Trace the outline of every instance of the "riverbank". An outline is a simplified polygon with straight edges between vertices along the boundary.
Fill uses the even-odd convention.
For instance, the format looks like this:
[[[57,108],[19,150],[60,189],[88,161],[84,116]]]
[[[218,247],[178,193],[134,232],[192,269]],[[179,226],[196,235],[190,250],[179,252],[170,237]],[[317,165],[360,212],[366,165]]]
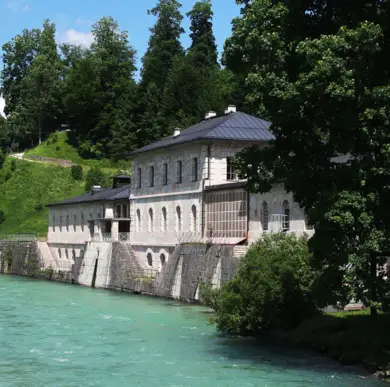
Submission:
[[[361,365],[371,373],[380,378],[390,381],[390,315],[386,314],[379,314],[376,318],[372,318],[367,310],[357,312],[340,312],[322,315],[303,321],[297,328],[285,335],[289,342],[294,345],[313,349],[320,352],[344,365]]]

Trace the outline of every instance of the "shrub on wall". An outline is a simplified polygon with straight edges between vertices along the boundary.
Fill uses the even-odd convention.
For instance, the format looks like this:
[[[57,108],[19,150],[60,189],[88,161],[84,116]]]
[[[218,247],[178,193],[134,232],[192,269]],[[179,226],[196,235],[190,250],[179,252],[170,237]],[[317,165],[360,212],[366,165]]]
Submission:
[[[218,291],[206,290],[204,298],[215,311],[215,319],[218,330],[226,332],[253,333],[266,329],[291,329],[297,326],[302,320],[315,314],[317,309],[312,294],[312,285],[316,276],[309,263],[310,257],[306,239],[298,238],[293,235],[275,234],[267,235],[251,247],[240,263],[237,275]]]
[[[81,165],[72,165],[71,170],[71,174],[73,179],[76,180],[82,180],[83,176],[83,170]]]

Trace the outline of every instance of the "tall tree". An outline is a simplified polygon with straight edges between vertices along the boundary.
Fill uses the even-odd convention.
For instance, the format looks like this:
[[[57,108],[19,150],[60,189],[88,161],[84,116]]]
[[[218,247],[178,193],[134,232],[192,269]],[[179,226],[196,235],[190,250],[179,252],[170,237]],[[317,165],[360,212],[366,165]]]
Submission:
[[[181,25],[184,16],[180,13],[181,4],[176,0],[160,0],[156,6],[147,12],[157,18],[156,24],[150,29],[151,34],[147,51],[142,59],[141,80],[139,85],[138,94],[137,124],[138,128],[138,145],[141,146],[157,139],[164,135],[164,120],[160,111],[163,92],[166,85],[167,79],[176,57],[184,55],[184,51],[180,41],[180,37],[184,30]]]
[[[254,0],[244,10],[241,18],[235,20],[233,35],[225,46],[225,57],[229,66],[245,76],[249,102],[257,112],[265,114],[273,123],[272,127],[276,140],[266,149],[249,148],[241,153],[238,164],[243,176],[248,177],[250,190],[257,192],[267,192],[276,181],[283,181],[287,190],[293,193],[295,201],[307,212],[309,223],[315,225],[315,234],[309,243],[314,255],[314,262],[322,271],[320,285],[324,303],[335,301],[351,289],[359,300],[371,306],[374,316],[380,301],[385,308],[389,305],[389,288],[382,269],[389,251],[390,221],[387,197],[390,168],[388,152],[390,141],[386,127],[389,123],[389,67],[381,59],[388,54],[389,42],[385,10],[370,2],[376,11],[371,17],[384,24],[359,23],[359,13],[364,20],[368,12],[349,10],[332,17],[326,35],[317,36],[318,31],[323,30],[329,3],[323,8],[324,12],[311,15],[307,3],[301,13],[301,23],[312,23],[313,36],[303,36],[297,20],[289,5],[269,0]],[[341,27],[337,33],[339,19],[348,21],[350,28]],[[349,155],[341,161],[334,156]]]
[[[43,130],[47,134],[58,129],[61,120],[62,108],[61,104],[62,100],[62,80],[61,78],[63,66],[58,53],[55,38],[56,29],[54,24],[49,22],[49,20],[45,20],[41,34],[40,34],[38,54],[28,69],[23,84],[24,89],[22,93],[24,99],[23,104],[28,111],[28,113],[36,123],[38,130],[38,142],[41,143]]]
[[[65,103],[67,116],[71,126],[76,132],[80,145],[80,150],[87,156],[111,156],[115,158],[123,157],[124,153],[135,147],[135,130],[132,113],[135,95],[135,83],[134,79],[135,65],[135,51],[129,43],[128,38],[128,33],[120,30],[118,24],[110,17],[105,17],[94,25],[92,31],[95,39],[89,50],[81,51],[74,48],[65,47],[65,51],[69,69],[66,79],[66,92]]]
[[[207,110],[222,110],[225,106],[225,99],[230,97],[226,93],[229,89],[228,84],[232,84],[232,80],[227,70],[221,71],[218,61],[218,56],[212,21],[213,14],[210,0],[203,0],[196,3],[191,11],[186,14],[191,19],[190,34],[192,42],[190,47],[186,53],[185,57],[177,57],[170,72],[164,94],[163,107],[165,117],[169,117],[166,127],[172,131],[174,126],[186,126],[202,119]]]

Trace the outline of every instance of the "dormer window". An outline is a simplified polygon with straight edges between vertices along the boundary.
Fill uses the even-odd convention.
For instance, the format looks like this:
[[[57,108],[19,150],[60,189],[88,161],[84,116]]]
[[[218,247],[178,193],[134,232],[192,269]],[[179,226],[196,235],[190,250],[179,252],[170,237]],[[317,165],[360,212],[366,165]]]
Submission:
[[[226,176],[226,180],[230,180],[229,181],[238,179],[237,178],[237,174],[234,165],[233,161],[233,157],[227,157],[227,165]]]

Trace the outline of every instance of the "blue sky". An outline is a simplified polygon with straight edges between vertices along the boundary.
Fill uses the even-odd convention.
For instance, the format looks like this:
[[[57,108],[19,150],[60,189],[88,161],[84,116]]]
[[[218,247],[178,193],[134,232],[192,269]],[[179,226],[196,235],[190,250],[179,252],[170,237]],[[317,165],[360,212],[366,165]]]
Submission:
[[[158,0],[112,0],[108,1],[96,0],[0,0],[0,47],[9,40],[24,29],[39,28],[46,17],[57,25],[57,40],[61,42],[81,43],[90,44],[91,40],[90,26],[102,16],[113,16],[118,22],[121,29],[129,31],[130,42],[137,51],[138,67],[140,67],[140,60],[147,47],[149,35],[149,28],[154,24],[155,20],[153,16],[147,14],[147,10],[154,7]],[[235,0],[212,0],[214,15],[214,29],[219,51],[222,52],[224,40],[231,35],[231,22],[234,17],[239,15],[240,8],[235,4]],[[182,38],[183,45],[187,47],[189,43],[189,23],[186,17],[183,26],[186,31]],[[183,14],[189,11],[197,0],[181,0],[182,6],[181,10]]]

